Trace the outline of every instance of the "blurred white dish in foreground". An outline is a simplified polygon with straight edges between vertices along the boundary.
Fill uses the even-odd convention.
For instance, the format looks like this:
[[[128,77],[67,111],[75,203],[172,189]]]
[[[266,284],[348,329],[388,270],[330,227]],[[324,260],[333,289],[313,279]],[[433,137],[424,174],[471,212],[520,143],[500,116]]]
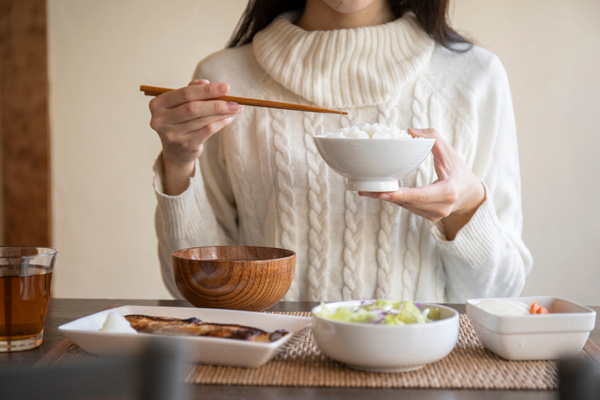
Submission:
[[[314,307],[312,311],[313,316],[312,329],[316,343],[322,352],[330,358],[343,363],[352,368],[377,372],[394,372],[415,370],[421,368],[426,364],[440,360],[449,354],[456,344],[458,338],[459,324],[459,316],[457,311],[449,307],[432,304],[421,304],[421,307],[434,307],[439,309],[441,320],[424,323],[397,325],[390,325],[337,321],[323,318],[318,316],[321,311],[321,306]],[[326,304],[327,309],[334,310],[338,307],[355,307],[361,304],[361,300],[330,303]]]
[[[561,298],[551,297],[524,297],[518,298],[472,299],[466,301],[466,310],[479,339],[485,347],[499,356],[511,360],[532,360],[555,359],[579,354],[594,327],[596,314],[593,310]],[[535,302],[549,310],[549,314],[501,315],[486,310],[486,305],[491,301],[502,301],[524,303],[530,305]]]

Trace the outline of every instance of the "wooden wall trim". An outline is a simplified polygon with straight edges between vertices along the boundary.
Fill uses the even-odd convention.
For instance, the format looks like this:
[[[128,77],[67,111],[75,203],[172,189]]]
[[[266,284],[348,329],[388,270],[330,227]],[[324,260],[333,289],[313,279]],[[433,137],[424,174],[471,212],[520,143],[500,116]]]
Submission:
[[[0,141],[2,214],[2,242],[6,245],[28,245],[51,246],[51,198],[49,117],[48,104],[47,38],[46,0],[0,0]]]

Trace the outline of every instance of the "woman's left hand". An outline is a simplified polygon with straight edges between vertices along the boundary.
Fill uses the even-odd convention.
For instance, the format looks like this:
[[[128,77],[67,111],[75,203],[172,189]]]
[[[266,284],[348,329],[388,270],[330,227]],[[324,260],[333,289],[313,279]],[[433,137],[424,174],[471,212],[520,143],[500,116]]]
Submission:
[[[481,180],[477,177],[449,144],[433,129],[412,129],[408,132],[414,137],[427,137],[436,139],[432,152],[434,159],[434,166],[438,179],[432,184],[415,188],[401,188],[397,191],[381,193],[377,192],[359,192],[360,195],[392,202],[406,209],[432,221],[443,221],[447,240],[453,240],[460,229],[468,222],[485,199],[485,190]]]

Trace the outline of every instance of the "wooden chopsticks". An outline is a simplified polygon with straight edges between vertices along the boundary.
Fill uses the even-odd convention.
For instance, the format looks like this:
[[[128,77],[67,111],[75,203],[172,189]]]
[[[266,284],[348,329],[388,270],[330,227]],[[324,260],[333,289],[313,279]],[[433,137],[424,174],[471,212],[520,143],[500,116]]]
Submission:
[[[260,107],[283,109],[301,111],[325,113],[341,114],[345,115],[348,113],[342,111],[326,109],[317,107],[297,104],[279,102],[241,97],[231,96],[222,96],[215,99],[233,102],[244,105]],[[140,87],[140,91],[143,91],[146,96],[157,96],[161,94],[175,89],[142,85]]]

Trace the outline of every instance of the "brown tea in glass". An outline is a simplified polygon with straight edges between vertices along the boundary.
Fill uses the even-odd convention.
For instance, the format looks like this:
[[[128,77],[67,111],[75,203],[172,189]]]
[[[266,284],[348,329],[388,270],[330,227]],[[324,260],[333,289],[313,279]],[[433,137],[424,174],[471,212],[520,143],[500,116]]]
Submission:
[[[10,246],[11,247],[0,247],[0,352],[5,352],[25,350],[37,347],[42,343],[44,322],[51,293],[51,278],[57,250],[47,248]]]

